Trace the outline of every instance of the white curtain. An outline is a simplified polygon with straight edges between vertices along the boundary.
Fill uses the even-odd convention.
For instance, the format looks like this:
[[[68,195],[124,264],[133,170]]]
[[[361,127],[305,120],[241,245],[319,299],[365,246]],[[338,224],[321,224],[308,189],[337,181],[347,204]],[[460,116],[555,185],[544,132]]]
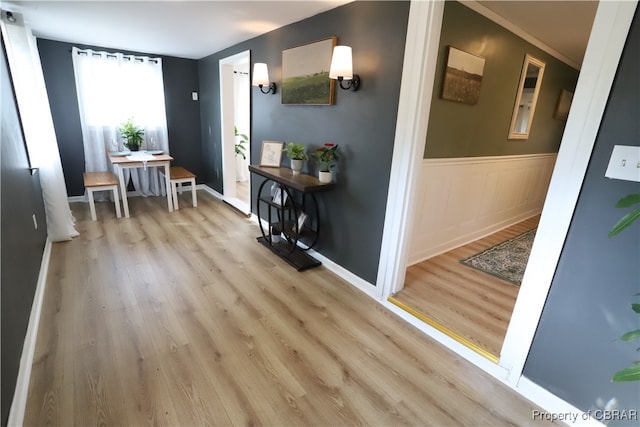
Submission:
[[[74,47],[72,53],[76,86],[82,129],[86,171],[99,171],[114,170],[107,157],[108,151],[119,151],[124,149],[123,140],[117,129],[129,118],[133,117],[135,124],[144,129],[144,140],[140,150],[162,150],[169,153],[166,119],[162,67],[161,59],[79,49]],[[141,196],[159,195],[163,192],[158,179],[157,168],[124,169],[126,181],[131,177],[134,187]]]
[[[234,72],[234,122],[239,134],[249,135],[250,125],[249,121],[250,113],[249,109],[250,87],[249,73],[248,72]],[[244,182],[248,180],[249,149],[248,144],[244,144],[246,160],[240,155],[236,155],[236,181],[240,182]],[[240,137],[236,136],[236,143],[240,142]]]
[[[24,26],[20,14],[14,13],[18,19],[14,24],[3,19],[0,24],[5,44],[19,111],[22,123],[31,166],[38,169],[45,208],[48,238],[54,242],[69,240],[79,234],[75,228],[75,222],[68,203],[68,197],[54,128],[39,55],[35,38],[30,29]]]

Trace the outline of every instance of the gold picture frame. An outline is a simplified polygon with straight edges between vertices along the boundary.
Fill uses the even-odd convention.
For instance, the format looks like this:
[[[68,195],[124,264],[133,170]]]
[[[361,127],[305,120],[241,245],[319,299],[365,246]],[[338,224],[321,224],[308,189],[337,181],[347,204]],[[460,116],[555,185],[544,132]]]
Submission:
[[[334,105],[335,80],[329,78],[332,53],[337,41],[337,37],[333,36],[328,38],[283,50],[282,57],[282,81],[281,96],[282,104],[289,105]]]

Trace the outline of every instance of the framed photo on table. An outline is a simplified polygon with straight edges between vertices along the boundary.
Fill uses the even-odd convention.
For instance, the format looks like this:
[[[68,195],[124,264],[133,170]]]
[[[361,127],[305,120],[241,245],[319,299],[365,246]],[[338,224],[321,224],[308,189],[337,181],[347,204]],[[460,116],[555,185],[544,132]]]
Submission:
[[[260,166],[275,167],[280,167],[283,148],[283,142],[275,141],[263,141],[262,144],[260,160]]]
[[[288,194],[285,190],[280,187],[278,187],[273,196],[272,201],[275,204],[281,206],[285,206],[288,198]]]

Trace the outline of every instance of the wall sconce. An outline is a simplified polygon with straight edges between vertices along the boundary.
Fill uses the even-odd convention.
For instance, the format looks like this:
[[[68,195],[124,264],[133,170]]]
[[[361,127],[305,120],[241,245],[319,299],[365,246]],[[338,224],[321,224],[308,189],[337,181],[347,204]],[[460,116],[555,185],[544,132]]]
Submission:
[[[360,83],[360,78],[357,74],[353,74],[352,59],[352,48],[348,46],[335,46],[333,52],[329,77],[338,80],[341,89],[354,91],[358,90]],[[344,87],[343,82],[344,80],[348,81],[348,85]]]
[[[266,63],[255,63],[253,68],[252,85],[260,88],[260,90],[263,94],[267,94],[271,92],[274,94],[276,93],[276,87],[275,83],[270,83],[269,81],[268,68]],[[267,87],[266,91],[262,88],[266,86]]]

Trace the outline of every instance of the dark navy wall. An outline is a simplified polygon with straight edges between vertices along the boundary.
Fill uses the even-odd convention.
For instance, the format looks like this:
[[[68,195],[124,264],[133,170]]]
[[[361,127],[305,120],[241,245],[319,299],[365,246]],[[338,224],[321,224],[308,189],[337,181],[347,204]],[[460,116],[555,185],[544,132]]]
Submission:
[[[82,175],[85,169],[82,136],[71,53],[71,48],[75,46],[83,48],[106,51],[117,51],[108,48],[38,39],[38,46],[54,124],[69,196],[75,196],[84,194]],[[199,102],[191,100],[191,93],[198,90],[198,66],[195,60],[185,59],[145,53],[116,50],[125,53],[162,58],[165,96],[165,102],[170,150],[176,164],[183,166],[192,171],[198,176],[198,182],[203,174],[201,158],[200,123]]]
[[[10,408],[13,398],[20,361],[46,239],[46,220],[38,173],[31,175],[8,69],[3,45],[0,63],[1,129],[1,202],[1,244],[0,248],[1,260],[1,374],[2,378],[1,395],[1,425],[6,426]],[[35,229],[31,215],[35,215],[39,228]]]
[[[618,402],[618,409],[640,410],[640,382],[611,383],[611,376],[618,370],[631,366],[632,362],[639,359],[638,342],[623,342],[616,339],[626,332],[640,328],[640,316],[632,311],[631,302],[640,302],[640,297],[633,297],[640,289],[640,222],[611,239],[607,237],[609,229],[630,209],[613,208],[617,200],[631,193],[640,193],[640,183],[612,180],[604,177],[614,144],[640,146],[640,19],[637,11],[632,26],[596,142],[569,232],[524,371],[525,376],[580,409],[587,410],[595,407],[598,399],[606,401],[615,398]],[[637,419],[609,423],[609,425],[637,425]]]
[[[335,190],[319,195],[323,218],[322,233],[316,250],[370,283],[375,283],[380,252],[392,155],[409,7],[409,2],[357,1],[287,26],[199,60],[200,77],[203,151],[206,164],[206,183],[218,191],[222,191],[218,60],[250,49],[252,62],[267,62],[272,82],[281,83],[282,50],[332,36],[338,37],[338,43],[353,46],[354,71],[363,78],[359,92],[336,91],[335,106],[302,106],[282,105],[280,93],[265,96],[256,88],[252,89],[251,125],[252,163],[259,163],[261,140],[273,140],[303,143],[309,147],[316,147],[326,142],[338,143],[341,157],[337,170],[337,185]],[[315,173],[315,164],[307,162],[306,171]],[[251,184],[255,195],[259,181],[255,177]],[[283,159],[283,165],[289,167],[288,159]]]

